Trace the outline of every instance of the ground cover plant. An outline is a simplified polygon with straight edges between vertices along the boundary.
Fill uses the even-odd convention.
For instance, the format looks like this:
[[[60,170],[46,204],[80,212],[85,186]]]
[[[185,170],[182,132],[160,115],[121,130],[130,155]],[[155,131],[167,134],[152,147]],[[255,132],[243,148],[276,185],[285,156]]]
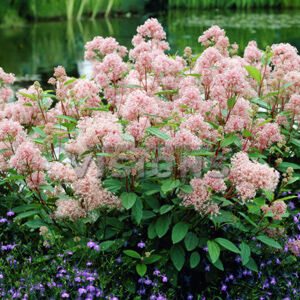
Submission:
[[[14,76],[0,69],[1,91],[0,135],[1,203],[1,220],[0,294],[4,297],[33,299],[41,297],[87,299],[97,298],[124,299],[297,299],[300,290],[298,277],[300,240],[299,233],[299,179],[300,59],[295,48],[288,44],[276,44],[261,51],[254,41],[249,42],[242,57],[237,55],[238,44],[231,44],[221,28],[213,26],[198,37],[205,50],[196,56],[189,47],[185,48],[183,56],[166,54],[169,48],[163,28],[155,18],[138,27],[132,42],[134,48],[128,51],[113,38],[96,37],[85,45],[85,58],[93,64],[92,77],[70,78],[62,66],[58,66],[49,80],[53,90],[43,90],[38,82],[17,92],[17,101],[9,102]]]

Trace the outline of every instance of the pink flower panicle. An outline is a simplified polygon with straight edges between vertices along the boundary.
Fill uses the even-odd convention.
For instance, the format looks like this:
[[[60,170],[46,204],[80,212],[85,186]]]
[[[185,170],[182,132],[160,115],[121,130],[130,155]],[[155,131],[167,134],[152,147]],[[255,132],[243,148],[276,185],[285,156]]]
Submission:
[[[251,162],[246,152],[238,152],[232,157],[231,161],[232,165],[230,174],[229,179],[235,186],[241,198],[244,202],[253,198],[254,198],[258,189],[262,189],[274,192],[279,180],[279,173],[275,169],[271,168],[265,164],[261,164],[257,162]]]
[[[283,216],[286,212],[287,205],[283,202],[285,201],[276,201],[270,206],[265,206],[267,205],[262,206],[261,210],[262,210],[264,214],[269,213],[267,212],[272,212],[273,214],[272,218],[275,220],[281,220],[282,218],[282,214]]]

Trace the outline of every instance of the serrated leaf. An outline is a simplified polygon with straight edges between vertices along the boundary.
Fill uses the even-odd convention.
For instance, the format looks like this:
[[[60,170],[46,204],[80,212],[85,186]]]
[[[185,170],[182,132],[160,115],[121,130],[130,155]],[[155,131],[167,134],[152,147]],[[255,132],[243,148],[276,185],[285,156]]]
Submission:
[[[144,264],[137,264],[136,266],[136,270],[137,272],[141,277],[145,275],[147,271],[147,266]]]
[[[188,231],[188,224],[183,222],[179,222],[173,227],[172,232],[172,240],[173,244],[177,243],[184,239],[184,238]]]
[[[141,257],[139,253],[133,250],[124,250],[123,253],[128,256],[133,258],[140,259]]]
[[[122,200],[122,204],[127,210],[131,208],[132,208],[136,201],[137,197],[138,196],[134,193],[130,192],[131,193],[123,192],[120,197]]]
[[[194,250],[198,245],[199,243],[199,239],[196,234],[192,232],[188,232],[185,237],[184,242],[187,250],[190,251]]]
[[[245,68],[251,77],[252,76],[258,83],[259,84],[261,83],[262,77],[261,72],[256,68],[250,65],[246,66],[245,67]]]
[[[214,263],[218,260],[220,253],[220,248],[216,242],[210,240],[208,241],[207,242],[207,246],[209,255],[212,261],[212,263]]]
[[[192,252],[192,253],[190,257],[190,266],[192,269],[196,267],[199,264],[200,260],[200,256],[198,252],[196,251]]]
[[[166,204],[167,205],[163,205],[160,209],[160,211],[159,209],[160,214],[164,214],[168,212],[174,208],[174,205],[170,205]]]
[[[21,219],[35,215],[36,215],[41,212],[38,210],[31,210],[29,211],[18,214],[15,218],[16,219],[21,220]]]
[[[234,106],[236,102],[236,97],[231,97],[233,98],[228,99],[227,104],[228,108],[232,109]]]
[[[239,254],[240,252],[240,250],[230,241],[226,239],[222,238],[216,238],[215,241],[219,244],[226,249]]]
[[[233,135],[226,137],[224,140],[223,142],[222,140],[221,147],[225,147],[230,145],[235,142],[238,138],[237,136]]]
[[[138,225],[139,225],[142,219],[143,215],[143,203],[141,199],[139,198],[137,198],[135,203],[132,208],[132,215],[135,219]]]
[[[115,242],[116,241],[105,241],[99,244],[99,246],[101,251],[105,251],[109,249]]]
[[[249,269],[255,272],[258,272],[258,268],[256,263],[252,257],[251,256],[248,262],[245,266]]]
[[[155,229],[158,236],[160,238],[166,234],[168,230],[170,225],[171,219],[168,215],[161,215],[157,220],[155,225]]]
[[[249,246],[244,242],[243,241],[240,245],[241,250],[240,254],[241,253],[242,264],[245,265],[248,263],[251,255],[251,251]]]
[[[184,264],[185,260],[185,252],[183,248],[179,245],[173,245],[170,251],[170,256],[171,260],[173,263],[176,269],[179,271],[181,270]]]
[[[271,247],[279,249],[282,249],[282,247],[278,242],[273,239],[263,235],[256,237],[258,241],[259,240],[265,244]]]
[[[146,129],[146,132],[148,132],[158,137],[163,140],[167,140],[170,139],[170,136],[167,134],[161,131],[157,128],[153,127],[150,127]]]

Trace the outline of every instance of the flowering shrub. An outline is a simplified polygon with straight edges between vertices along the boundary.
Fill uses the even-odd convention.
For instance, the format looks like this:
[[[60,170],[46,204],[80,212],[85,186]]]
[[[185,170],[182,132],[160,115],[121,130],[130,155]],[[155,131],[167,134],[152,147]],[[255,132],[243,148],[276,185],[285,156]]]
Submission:
[[[285,201],[298,196],[282,196],[282,192],[296,188],[300,175],[293,171],[300,169],[297,159],[299,155],[300,83],[300,59],[295,48],[288,44],[275,44],[261,52],[253,40],[247,47],[243,57],[237,55],[238,46],[230,43],[223,30],[216,25],[204,32],[199,41],[206,49],[199,55],[193,55],[191,48],[187,47],[183,56],[170,56],[165,53],[169,48],[163,28],[155,18],[138,27],[132,42],[134,48],[129,51],[113,38],[97,37],[87,43],[85,56],[93,65],[92,78],[70,78],[63,67],[58,66],[49,81],[54,90],[44,91],[38,83],[17,93],[17,101],[8,103],[11,93],[8,84],[13,83],[14,77],[0,69],[1,97],[0,145],[1,193],[7,195],[5,207],[16,213],[15,219],[33,230],[40,228],[44,245],[50,247],[59,243],[78,250],[75,238],[86,241],[88,247],[98,251],[122,255],[128,266],[128,272],[134,270],[146,285],[147,278],[158,268],[173,286],[184,285],[183,273],[203,277],[207,269],[223,271],[238,260],[247,272],[259,272],[258,263],[266,253],[278,257],[288,252],[288,263],[297,265],[299,253],[299,234],[290,231],[289,212]],[[207,287],[207,282],[193,292],[199,293]],[[94,233],[98,242],[85,240]],[[289,241],[284,249],[284,240]]]

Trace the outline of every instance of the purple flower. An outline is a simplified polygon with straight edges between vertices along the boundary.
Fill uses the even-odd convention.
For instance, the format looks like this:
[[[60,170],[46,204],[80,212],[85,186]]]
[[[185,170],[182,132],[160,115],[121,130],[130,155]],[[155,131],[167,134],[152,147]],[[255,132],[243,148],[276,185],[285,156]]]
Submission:
[[[167,282],[168,280],[169,279],[165,276],[167,275],[162,275],[162,282]]]
[[[75,280],[77,282],[81,282],[81,278],[80,277],[76,277]]]
[[[69,251],[67,252],[66,253],[66,254],[71,255],[73,255],[73,252]]]
[[[144,248],[146,245],[142,240],[136,245],[140,248]]]
[[[7,213],[7,216],[12,216],[16,214],[12,211],[10,209]]]
[[[2,273],[0,275],[0,279],[4,279],[2,278],[4,277]]]
[[[210,266],[208,264],[205,268],[205,271],[210,271]]]
[[[94,250],[99,251],[100,250],[100,246],[99,245],[95,245],[94,248]]]
[[[239,263],[240,262],[242,261],[241,257],[239,256],[238,255],[235,259],[235,261]]]
[[[206,245],[204,248],[203,246],[203,250],[206,252],[208,252],[208,247]]]
[[[86,278],[88,279],[86,280],[90,281],[90,282],[95,280],[95,278],[90,276]]]
[[[96,246],[96,243],[91,240],[87,243],[87,247],[94,248],[92,247]]]
[[[61,296],[63,298],[69,298],[69,294],[65,292],[63,292]]]
[[[87,266],[91,266],[92,264],[93,263],[88,261],[86,264]]]
[[[153,282],[148,278],[147,278],[144,283],[147,285],[149,285]]]
[[[87,285],[87,290],[91,292],[95,291],[95,287],[91,285],[89,285],[88,287]]]
[[[83,294],[87,292],[86,289],[82,288],[80,288],[79,287],[78,292],[80,295]]]
[[[297,216],[293,216],[293,221],[295,224],[299,223],[299,218],[298,220]]]
[[[276,283],[276,281],[274,277],[271,277],[271,279],[270,284],[275,285]]]
[[[277,264],[281,264],[281,262],[277,257],[276,262]]]
[[[120,255],[116,260],[118,263],[122,263],[122,260]]]
[[[153,271],[153,275],[157,275],[156,276],[160,275],[160,271],[158,269],[155,269],[154,273]]]
[[[193,297],[190,293],[187,298],[187,300],[192,300],[193,298]]]
[[[228,290],[227,289],[227,286],[224,284],[222,284],[221,290],[224,291]]]
[[[7,219],[3,217],[0,218],[0,223],[4,223],[7,222]]]

